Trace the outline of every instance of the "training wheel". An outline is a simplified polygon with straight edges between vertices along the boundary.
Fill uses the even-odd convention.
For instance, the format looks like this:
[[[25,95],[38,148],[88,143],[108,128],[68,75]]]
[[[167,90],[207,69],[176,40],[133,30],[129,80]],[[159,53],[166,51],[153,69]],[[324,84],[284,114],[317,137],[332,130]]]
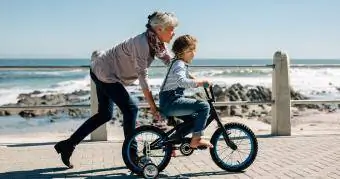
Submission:
[[[157,177],[159,173],[158,169],[156,165],[152,163],[149,163],[145,165],[143,169],[143,172],[144,178],[151,179],[151,178],[155,178]]]
[[[187,143],[182,143],[179,148],[181,153],[185,156],[190,156],[194,151],[195,150],[190,147],[190,143],[185,142]]]

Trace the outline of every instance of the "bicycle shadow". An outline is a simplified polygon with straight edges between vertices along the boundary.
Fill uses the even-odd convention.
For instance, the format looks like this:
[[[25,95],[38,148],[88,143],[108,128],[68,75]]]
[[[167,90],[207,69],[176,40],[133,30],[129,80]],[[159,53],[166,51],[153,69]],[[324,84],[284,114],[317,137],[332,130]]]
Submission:
[[[240,174],[245,172],[236,172],[238,173],[223,171],[213,171],[209,172],[205,172],[191,173],[186,173],[172,176],[172,175],[166,173],[168,172],[163,172],[159,174],[158,178],[177,179],[188,179],[194,177],[198,177],[207,176],[211,177],[215,176],[219,176],[234,175],[240,173]]]
[[[122,169],[126,169],[126,167],[122,166],[121,167],[117,167],[109,168],[99,169],[80,171],[69,172],[68,168],[63,167],[53,168],[48,168],[29,170],[18,171],[14,171],[2,173],[0,173],[0,178],[79,178],[79,177],[87,179],[98,178],[125,178],[137,178],[136,176],[130,175],[126,173],[118,172],[119,173],[105,174],[100,174],[96,175],[96,173],[100,173],[101,172],[118,170]]]

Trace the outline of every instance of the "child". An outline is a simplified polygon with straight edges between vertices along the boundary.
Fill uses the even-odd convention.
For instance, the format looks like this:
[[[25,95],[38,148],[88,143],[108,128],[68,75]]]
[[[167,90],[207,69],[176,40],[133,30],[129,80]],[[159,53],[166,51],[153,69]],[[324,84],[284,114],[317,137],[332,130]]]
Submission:
[[[192,61],[194,57],[196,50],[196,46],[197,40],[192,36],[188,35],[184,35],[177,38],[174,42],[172,49],[173,53],[174,51],[175,57],[171,63],[167,74],[162,84],[159,96],[160,96],[160,108],[163,114],[167,116],[175,116],[183,120],[195,120],[192,137],[190,145],[191,148],[204,147],[213,148],[212,144],[208,141],[202,138],[204,129],[210,112],[210,105],[206,102],[190,98],[186,98],[184,95],[184,90],[187,88],[194,88],[202,86],[206,83],[210,83],[206,80],[198,80],[188,73],[188,66]]]

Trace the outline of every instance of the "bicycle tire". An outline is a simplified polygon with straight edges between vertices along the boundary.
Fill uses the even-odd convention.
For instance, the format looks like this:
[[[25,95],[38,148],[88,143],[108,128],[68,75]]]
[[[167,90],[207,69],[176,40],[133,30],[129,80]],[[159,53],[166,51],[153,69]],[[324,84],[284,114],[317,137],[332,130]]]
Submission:
[[[232,129],[237,129],[242,131],[249,137],[251,146],[251,150],[246,160],[240,164],[235,166],[226,164],[218,155],[216,145],[221,135],[223,135],[222,131],[223,132],[222,128],[217,129],[212,136],[210,141],[214,146],[214,147],[210,149],[210,154],[214,163],[222,169],[223,169],[230,172],[238,172],[242,171],[250,166],[254,161],[257,155],[258,149],[258,143],[256,138],[252,130],[245,125],[240,123],[229,123],[224,125],[224,128],[228,131]]]
[[[168,139],[168,137],[165,133],[165,132],[158,128],[154,126],[143,126],[136,128],[136,129],[133,135],[125,140],[124,141],[122,149],[122,157],[124,162],[126,166],[130,171],[139,175],[142,175],[143,173],[143,168],[140,167],[133,162],[132,161],[128,156],[130,156],[128,154],[130,147],[131,140],[133,140],[135,136],[144,132],[150,132],[155,133],[162,137],[164,139]],[[165,168],[169,163],[171,159],[172,146],[171,145],[167,145],[166,147],[165,145],[165,155],[161,163],[157,166],[159,171],[160,172],[164,170]]]

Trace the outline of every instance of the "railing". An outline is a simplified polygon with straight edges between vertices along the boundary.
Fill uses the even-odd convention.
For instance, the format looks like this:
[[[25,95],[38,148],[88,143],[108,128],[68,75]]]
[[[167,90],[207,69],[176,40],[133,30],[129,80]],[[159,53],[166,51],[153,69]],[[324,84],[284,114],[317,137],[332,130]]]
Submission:
[[[340,104],[340,100],[291,100],[291,104]]]
[[[34,70],[41,69],[39,70],[55,69],[59,70],[80,69],[89,69],[90,66],[86,65],[82,66],[0,66],[0,70],[4,71],[5,70]],[[91,107],[91,104],[87,105],[88,104],[84,104],[82,105],[46,105],[24,106],[0,106],[0,110],[19,109],[23,110],[28,109],[44,109],[65,108],[87,108]],[[213,68],[273,68],[273,65],[269,64],[271,65],[246,65],[232,66],[228,65],[212,66],[201,65],[197,66],[191,66],[191,68],[204,68],[208,67]],[[231,105],[249,105],[266,104],[270,104],[274,103],[272,101],[266,102],[261,102],[241,101],[233,101],[229,102],[219,102],[213,103],[218,107],[222,106]],[[140,103],[139,102],[138,107],[143,108],[147,108],[149,107],[148,103]],[[164,66],[152,66],[152,68],[164,68]],[[96,89],[91,88],[91,91]]]
[[[45,70],[48,69],[56,69],[60,70],[77,69],[89,69],[89,66],[0,66],[0,70],[28,70],[45,69]]]
[[[249,105],[268,104],[272,104],[272,110],[271,135],[291,135],[291,126],[290,121],[291,111],[290,109],[292,104],[320,104],[331,103],[340,104],[340,100],[291,100],[290,91],[290,81],[289,68],[292,67],[306,68],[319,67],[340,67],[340,65],[310,65],[306,66],[294,65],[289,64],[290,60],[287,54],[278,50],[274,55],[273,60],[273,64],[267,65],[224,66],[193,66],[191,67],[198,68],[206,67],[215,68],[273,68],[272,77],[272,97],[273,101],[254,102],[248,101],[239,101],[217,102],[213,105],[217,106],[238,105]],[[13,109],[41,109],[64,108],[87,108],[91,107],[92,114],[96,113],[98,108],[95,84],[91,81],[91,105],[50,105],[28,106],[22,106],[18,107],[14,106],[0,106],[0,110]],[[25,70],[48,69],[56,69],[60,70],[71,69],[89,69],[89,66],[0,66],[0,70]],[[91,140],[107,140],[107,136],[106,125],[104,124],[93,132],[91,135]],[[139,108],[147,108],[150,106],[146,103],[140,103]],[[163,66],[153,66],[152,68],[165,67]]]
[[[293,68],[291,67],[296,68],[294,67],[303,68],[320,68],[318,67],[327,68],[340,68],[340,65],[338,64],[315,64],[303,65],[299,65],[293,64],[295,65],[290,65],[290,68]]]
[[[26,106],[0,106],[0,110],[4,110],[17,109],[24,110],[43,109],[48,109],[63,108],[67,109],[72,108],[90,108],[91,106],[91,104],[84,104],[80,105],[44,105]],[[275,102],[271,101],[265,102],[267,101],[260,102],[242,101],[230,101],[228,102],[216,102],[215,101],[214,106],[219,107],[230,105],[253,105],[268,104],[272,104]],[[138,106],[140,108],[148,108],[150,104],[146,103],[139,103]],[[158,105],[157,102],[156,105]]]

